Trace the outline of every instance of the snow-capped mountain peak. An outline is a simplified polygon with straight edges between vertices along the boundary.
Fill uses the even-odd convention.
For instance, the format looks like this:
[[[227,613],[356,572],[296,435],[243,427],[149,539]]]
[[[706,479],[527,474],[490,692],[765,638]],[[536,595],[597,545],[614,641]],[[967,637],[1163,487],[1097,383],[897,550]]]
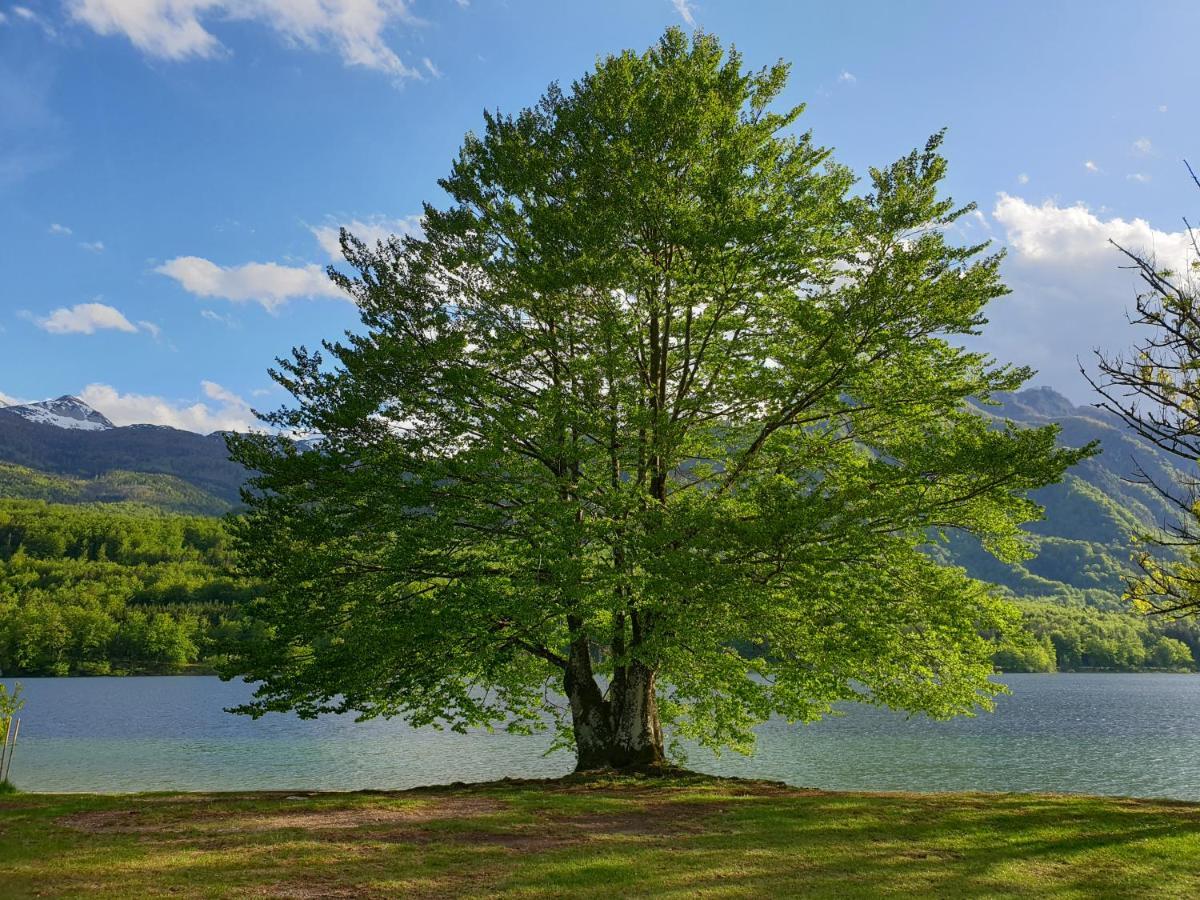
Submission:
[[[115,427],[111,421],[77,397],[65,395],[55,399],[20,405],[4,407],[6,411],[15,413],[32,422],[50,425],[61,428],[81,430],[106,430]]]

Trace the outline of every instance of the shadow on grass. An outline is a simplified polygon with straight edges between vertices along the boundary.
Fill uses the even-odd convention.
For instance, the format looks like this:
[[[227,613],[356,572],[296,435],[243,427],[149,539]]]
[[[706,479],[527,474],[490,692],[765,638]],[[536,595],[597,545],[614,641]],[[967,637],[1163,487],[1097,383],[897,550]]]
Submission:
[[[665,786],[650,783],[581,785],[518,784],[386,794],[317,795],[297,801],[278,795],[194,795],[180,798],[19,795],[0,799],[0,864],[7,896],[86,893],[90,896],[420,896],[511,893],[529,896],[609,897],[642,894],[689,896],[883,896],[1200,897],[1200,805],[1067,796],[828,794],[722,781],[692,781]]]

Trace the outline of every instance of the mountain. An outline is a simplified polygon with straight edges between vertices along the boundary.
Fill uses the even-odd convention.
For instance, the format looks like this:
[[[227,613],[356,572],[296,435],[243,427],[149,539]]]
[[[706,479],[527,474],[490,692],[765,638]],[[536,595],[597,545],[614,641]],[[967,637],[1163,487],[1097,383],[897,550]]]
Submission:
[[[163,426],[139,425],[116,427],[99,413],[72,397],[23,406],[0,408],[0,461],[78,479],[96,479],[118,472],[173,476],[230,505],[240,502],[239,490],[247,475],[245,468],[229,460],[223,434],[203,435]]]
[[[94,431],[111,429],[115,427],[111,421],[80,399],[68,394],[55,399],[26,404],[4,407],[9,412],[20,416],[31,422],[67,429]]]
[[[1062,443],[1075,447],[1099,439],[1103,452],[1073,468],[1062,483],[1035,492],[1034,498],[1046,508],[1045,520],[1029,524],[1036,556],[1012,567],[994,560],[969,536],[951,534],[947,544],[933,548],[934,555],[967,568],[972,576],[1007,587],[1014,595],[1084,603],[1103,608],[1120,608],[1125,577],[1130,573],[1130,538],[1136,533],[1172,522],[1173,509],[1152,487],[1135,481],[1143,471],[1161,485],[1176,483],[1183,477],[1181,463],[1135,434],[1117,416],[1092,406],[1078,406],[1048,387],[1001,395],[979,409],[999,424],[1008,419],[1020,425],[1060,424]],[[118,427],[78,398],[69,397],[0,409],[0,462],[25,467],[24,473],[0,472],[0,496],[51,499],[61,502],[87,502],[97,499],[143,501],[178,511],[198,512],[237,505],[246,470],[229,460],[222,433],[203,435],[160,426],[141,425]],[[316,439],[301,444],[303,450],[320,443]],[[67,481],[48,482],[53,475]]]
[[[997,562],[970,536],[952,535],[947,546],[934,552],[966,568],[974,577],[1004,586],[1018,596],[1074,601],[1109,609],[1124,608],[1122,596],[1126,577],[1132,574],[1131,537],[1140,532],[1158,530],[1175,521],[1175,509],[1152,486],[1139,482],[1143,473],[1161,486],[1180,485],[1187,476],[1182,462],[1141,438],[1116,415],[1092,406],[1077,406],[1050,388],[1037,388],[997,397],[998,404],[980,407],[987,416],[1030,426],[1058,423],[1061,444],[1077,447],[1098,439],[1102,452],[1071,469],[1062,483],[1038,490],[1031,496],[1045,508],[1045,519],[1029,524],[1036,556],[1014,566]]]

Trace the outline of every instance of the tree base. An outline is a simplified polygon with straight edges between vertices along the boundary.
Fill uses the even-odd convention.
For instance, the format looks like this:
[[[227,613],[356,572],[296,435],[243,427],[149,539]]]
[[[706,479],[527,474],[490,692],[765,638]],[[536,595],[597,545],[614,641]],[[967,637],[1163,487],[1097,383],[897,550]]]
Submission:
[[[653,763],[641,763],[624,766],[617,766],[609,764],[585,766],[577,766],[572,775],[588,778],[594,777],[613,776],[625,777],[629,776],[661,778],[687,776],[695,776],[701,774],[688,769],[664,761]]]

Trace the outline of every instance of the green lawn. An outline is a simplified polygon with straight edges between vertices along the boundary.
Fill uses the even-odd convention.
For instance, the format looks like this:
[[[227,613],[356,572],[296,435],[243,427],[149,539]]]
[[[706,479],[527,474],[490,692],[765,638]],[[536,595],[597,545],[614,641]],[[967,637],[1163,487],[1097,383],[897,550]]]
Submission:
[[[0,896],[239,897],[555,896],[612,898],[650,894],[683,897],[865,896],[1200,897],[1200,804],[1061,796],[969,794],[937,795],[824,793],[758,783],[684,777],[668,781],[608,780],[489,784],[389,793],[321,794],[299,797],[281,794],[14,795],[0,798]]]

